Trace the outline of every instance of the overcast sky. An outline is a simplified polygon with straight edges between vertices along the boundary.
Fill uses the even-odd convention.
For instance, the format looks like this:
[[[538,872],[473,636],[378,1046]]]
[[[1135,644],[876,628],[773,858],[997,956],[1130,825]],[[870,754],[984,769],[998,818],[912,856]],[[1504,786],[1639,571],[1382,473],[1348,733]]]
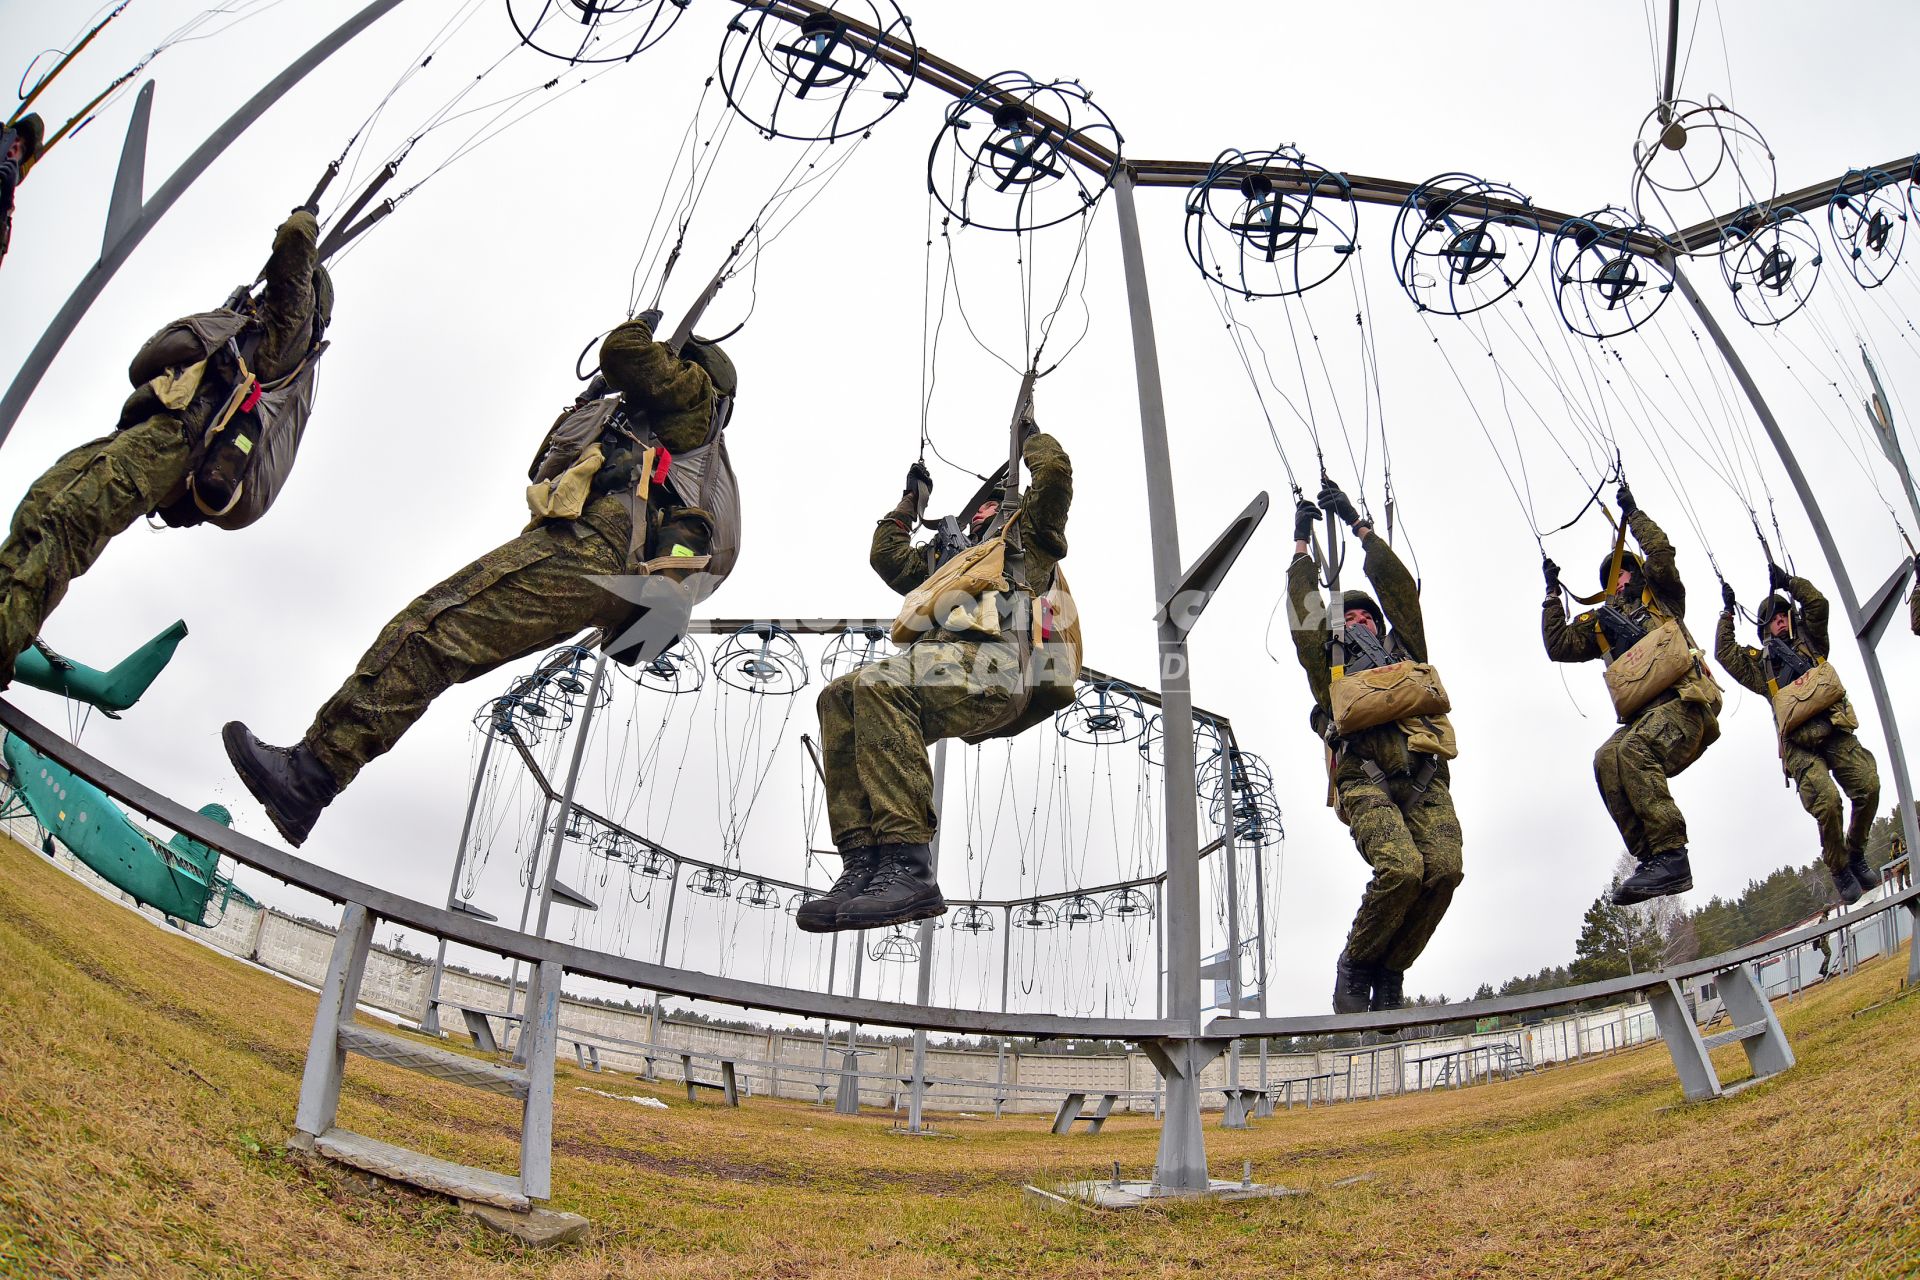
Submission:
[[[54,646],[103,665],[180,616],[193,628],[169,671],[125,721],[89,724],[88,748],[191,805],[218,798],[253,835],[273,833],[224,760],[218,726],[241,717],[270,742],[292,742],[397,607],[522,526],[524,467],[554,413],[573,396],[580,348],[626,314],[635,264],[734,4],[699,0],[658,48],[562,97],[582,73],[522,50],[468,98],[488,102],[565,72],[552,106],[437,175],[336,266],[338,302],[315,415],[294,481],[268,519],[246,532],[129,530],[75,588],[44,632]],[[1453,996],[1570,958],[1582,910],[1605,887],[1620,847],[1591,781],[1591,753],[1612,728],[1599,668],[1549,665],[1538,641],[1539,552],[1496,449],[1544,529],[1573,518],[1591,485],[1588,419],[1610,422],[1641,502],[1678,543],[1694,634],[1708,643],[1719,607],[1707,547],[1751,605],[1765,582],[1741,496],[1771,491],[1794,563],[1830,592],[1833,580],[1780,468],[1676,297],[1647,332],[1600,349],[1557,328],[1542,260],[1513,297],[1471,321],[1421,316],[1396,284],[1391,209],[1363,211],[1360,264],[1298,302],[1236,307],[1271,357],[1267,408],[1287,457],[1310,480],[1314,439],[1279,393],[1312,413],[1333,474],[1382,506],[1382,429],[1394,463],[1401,549],[1419,562],[1431,650],[1452,694],[1462,753],[1452,776],[1466,842],[1466,880],[1408,990]],[[913,29],[924,46],[970,71],[1080,79],[1118,126],[1131,157],[1196,159],[1293,143],[1327,168],[1410,181],[1464,169],[1569,213],[1629,201],[1633,138],[1655,95],[1655,60],[1640,4],[1486,9],[1465,28],[1426,6],[1051,4],[920,4]],[[895,601],[865,568],[867,537],[919,449],[928,155],[948,100],[920,85],[711,311],[742,374],[731,443],[747,510],[742,564],[708,607],[716,617],[885,616]],[[1287,475],[1215,303],[1182,247],[1183,192],[1147,189],[1140,198],[1187,562],[1262,488],[1275,510],[1193,636],[1195,696],[1273,766],[1289,839],[1268,853],[1273,1012],[1319,1011],[1367,870],[1329,809],[1305,683],[1273,611],[1290,553]],[[10,503],[64,450],[113,426],[137,345],[172,316],[214,305],[262,262],[272,230],[460,4],[410,0],[291,92],[179,202],[82,322],[0,452],[0,499]],[[746,870],[819,883],[803,818],[816,679],[797,699],[683,698],[655,743],[666,700],[620,681],[584,786],[674,848],[720,861],[729,795]],[[1744,3],[1700,16],[1681,91],[1728,98],[1763,131],[1786,191],[1911,149],[1907,58],[1920,17],[1907,5]],[[1070,570],[1093,666],[1150,681],[1153,600],[1130,339],[1110,200],[1098,210],[1049,358],[1086,336],[1038,390],[1039,415],[1075,460]],[[1905,554],[1882,496],[1911,524],[1895,478],[1859,434],[1857,337],[1870,343],[1897,400],[1917,382],[1914,268],[1865,295],[1830,248],[1812,306],[1772,335],[1741,322],[1711,261],[1690,267],[1783,420],[1862,595],[1874,590]],[[1158,867],[1156,782],[1133,750],[1062,747],[1048,730],[950,758],[947,890],[1001,898],[1120,879]],[[475,753],[468,718],[509,680],[505,671],[455,690],[326,812],[306,855],[433,902],[444,894]],[[1691,825],[1696,903],[1818,853],[1814,827],[1780,776],[1767,708],[1729,683],[1723,738],[1675,787]],[[0,287],[0,366],[11,369],[94,259],[130,97],[55,152],[25,183]],[[1021,272],[1013,237],[963,233],[952,267],[979,343],[949,306],[929,420],[939,452],[977,472],[1001,458],[1021,353]],[[150,191],[245,97],[341,18],[345,5],[272,5],[217,38],[174,46],[156,60]],[[1015,1008],[1152,1013],[1152,934],[1112,923],[1016,940]],[[664,302],[677,316],[801,151],[739,129],[728,138]],[[677,915],[674,963],[804,984],[825,982],[826,952],[776,915],[703,903]],[[515,42],[503,0],[491,0],[367,129],[364,174]],[[139,0],[47,95],[48,118],[63,117],[199,9],[176,0]],[[568,858],[567,875],[609,903],[595,919],[556,915],[559,933],[653,958],[661,904]],[[526,793],[489,787],[500,832],[474,885],[478,904],[513,918]],[[937,1001],[997,1003],[1000,933],[954,944],[935,981]],[[7,2],[8,68],[73,35],[75,9]],[[1038,309],[1052,308],[1077,241],[1071,224],[1040,235],[1029,263]],[[1609,538],[1592,513],[1547,546],[1585,592]],[[1856,648],[1835,648],[1893,803],[1892,775]],[[1897,707],[1920,678],[1915,639],[1897,624],[1881,648]],[[423,139],[392,188],[420,183],[467,133],[453,125]],[[1366,309],[1379,358],[1380,402],[1360,370],[1354,311]],[[1714,441],[1759,449],[1760,470],[1719,478]],[[952,509],[976,481],[936,462],[935,510]],[[906,967],[868,965],[867,993],[911,993]],[[66,724],[57,699],[16,689],[33,713]],[[1210,895],[1209,947],[1223,935]]]

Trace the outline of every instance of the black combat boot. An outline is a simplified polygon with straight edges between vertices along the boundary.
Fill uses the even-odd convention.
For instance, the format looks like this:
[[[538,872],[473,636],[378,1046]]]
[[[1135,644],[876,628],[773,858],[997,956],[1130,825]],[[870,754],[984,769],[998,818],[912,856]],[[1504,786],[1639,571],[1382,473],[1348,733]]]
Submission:
[[[303,742],[290,749],[262,743],[240,722],[227,722],[221,733],[230,761],[251,794],[262,804],[276,829],[294,847],[302,846],[319,814],[339,792],[331,775]]]
[[[1831,871],[1835,889],[1843,905],[1850,906],[1858,902],[1864,893],[1862,886],[1852,872],[1849,865]]]
[[[1851,851],[1846,865],[1848,871],[1863,891],[1869,891],[1879,886],[1882,876],[1868,865],[1863,851]]]
[[[946,913],[947,906],[932,872],[930,847],[924,844],[877,846],[877,864],[862,893],[840,905],[834,929],[841,930],[894,926]]]
[[[796,922],[800,930],[811,933],[835,932],[841,907],[864,890],[873,875],[877,862],[876,850],[871,846],[842,851],[843,871],[826,893],[802,903],[796,911]]]
[[[1684,848],[1657,853],[1640,864],[1638,869],[1614,890],[1611,900],[1615,906],[1629,905],[1690,890],[1693,884],[1687,852]]]
[[[1352,964],[1344,951],[1336,961],[1336,983],[1333,999],[1334,1011],[1338,1014],[1365,1012],[1370,1009],[1376,971],[1372,966]]]
[[[1403,991],[1404,971],[1397,971],[1381,966],[1374,970],[1374,983],[1369,1008],[1373,1011],[1384,1011],[1397,1010],[1405,1005]]]

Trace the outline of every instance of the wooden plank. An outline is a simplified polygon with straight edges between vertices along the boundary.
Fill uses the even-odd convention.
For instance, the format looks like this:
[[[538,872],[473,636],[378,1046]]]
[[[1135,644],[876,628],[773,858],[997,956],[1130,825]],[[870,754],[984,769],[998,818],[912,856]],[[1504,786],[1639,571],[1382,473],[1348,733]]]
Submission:
[[[532,1208],[528,1197],[521,1192],[518,1180],[507,1175],[441,1160],[334,1127],[315,1139],[315,1150],[329,1159],[386,1178],[467,1201],[523,1212]]]

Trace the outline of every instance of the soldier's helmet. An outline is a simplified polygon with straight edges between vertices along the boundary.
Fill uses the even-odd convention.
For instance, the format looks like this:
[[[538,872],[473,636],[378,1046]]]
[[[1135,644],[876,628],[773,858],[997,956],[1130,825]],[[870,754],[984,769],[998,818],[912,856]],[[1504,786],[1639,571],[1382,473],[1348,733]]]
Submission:
[[[1387,632],[1387,623],[1383,611],[1375,600],[1365,592],[1357,590],[1348,590],[1343,593],[1343,612],[1363,608],[1372,618],[1377,634],[1384,638]]]
[[[1757,632],[1761,639],[1767,639],[1769,625],[1773,618],[1784,612],[1791,615],[1792,603],[1788,598],[1775,592],[1762,601],[1756,612]]]
[[[314,305],[312,329],[312,340],[317,343],[329,326],[334,303],[334,291],[330,276],[323,265],[316,264],[311,278],[314,295]]]
[[[20,162],[23,167],[30,165],[40,152],[44,138],[44,122],[38,113],[28,113],[9,126],[17,135],[23,146],[23,153]]]
[[[1600,561],[1598,574],[1602,588],[1610,592],[1614,589],[1613,566],[1613,556],[1611,552]],[[1621,568],[1631,571],[1637,582],[1642,576],[1642,562],[1636,554],[1630,551],[1622,551],[1620,561]]]
[[[687,359],[700,366],[707,372],[717,394],[724,396],[734,396],[737,392],[737,372],[731,359],[717,343],[692,335],[685,343],[681,354]]]

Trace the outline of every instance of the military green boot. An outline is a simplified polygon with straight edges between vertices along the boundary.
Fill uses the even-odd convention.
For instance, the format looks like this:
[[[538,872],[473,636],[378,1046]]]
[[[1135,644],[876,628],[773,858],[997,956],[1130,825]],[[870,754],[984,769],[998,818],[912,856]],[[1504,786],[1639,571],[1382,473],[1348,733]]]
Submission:
[[[1369,1010],[1374,1011],[1387,1011],[1401,1009],[1405,1003],[1403,991],[1404,971],[1394,971],[1383,966],[1374,970],[1374,981]]]
[[[1353,964],[1344,951],[1336,961],[1336,984],[1333,997],[1333,1007],[1337,1014],[1368,1012],[1372,1002],[1375,970],[1372,966]]]
[[[261,803],[276,829],[294,848],[303,845],[320,813],[339,792],[333,777],[302,741],[289,750],[261,742],[240,722],[227,722],[221,733],[231,763],[251,794]]]
[[[1687,852],[1683,848],[1655,854],[1640,864],[1639,868],[1613,891],[1611,900],[1615,906],[1624,906],[1692,890],[1693,884]]]
[[[1865,892],[1848,865],[1830,871],[1836,892],[1844,906],[1850,906],[1858,902]]]
[[[878,846],[876,868],[861,894],[840,906],[835,926],[836,930],[861,929],[892,926],[944,914],[948,907],[932,872],[931,850],[927,844]]]
[[[843,871],[826,893],[802,903],[794,914],[800,930],[811,933],[836,932],[840,908],[864,890],[872,877],[878,861],[876,850],[871,847],[861,847],[841,852]]]
[[[1846,866],[1848,871],[1864,892],[1877,888],[1881,881],[1880,875],[1869,866],[1865,858],[1864,851],[1856,850],[1850,852]]]

